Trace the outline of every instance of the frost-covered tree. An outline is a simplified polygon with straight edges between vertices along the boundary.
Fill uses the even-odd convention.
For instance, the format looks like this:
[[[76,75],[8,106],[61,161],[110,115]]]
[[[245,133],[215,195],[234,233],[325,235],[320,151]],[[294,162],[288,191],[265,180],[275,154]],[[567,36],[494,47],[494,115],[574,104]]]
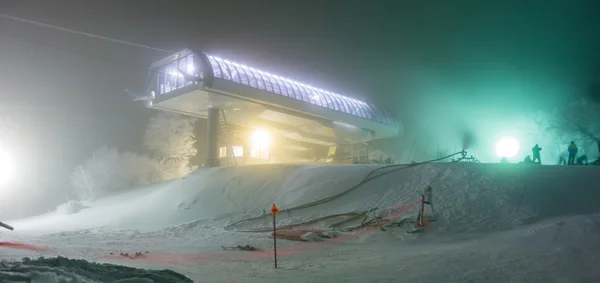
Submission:
[[[600,140],[600,104],[592,101],[586,98],[580,98],[569,103],[556,108],[551,111],[537,113],[531,116],[538,126],[537,134],[547,138],[555,144],[559,155],[566,155],[567,147],[570,141],[574,141],[580,149],[579,153],[594,156],[599,152],[598,143]]]
[[[80,200],[90,201],[106,195],[134,187],[147,185],[151,183],[154,175],[157,170],[157,166],[156,162],[148,157],[129,152],[121,153],[117,150],[104,147],[95,151],[89,159],[75,169],[71,176],[71,184],[75,192]]]
[[[146,130],[144,141],[144,145],[152,152],[152,156],[157,162],[159,167],[157,179],[162,180],[166,180],[183,177],[197,168],[189,166],[189,159],[198,153],[195,146],[196,140],[194,130],[196,119],[168,112],[161,111],[155,117],[151,118]]]
[[[541,130],[552,137],[556,142],[565,143],[572,141],[588,144],[600,141],[600,104],[592,102],[585,98],[581,98],[559,107],[558,107],[547,113],[544,113],[538,116],[538,120],[541,126]]]
[[[92,200],[96,198],[97,191],[99,186],[95,185],[90,170],[86,170],[83,165],[78,165],[75,169],[70,178],[72,188],[77,196],[79,200]]]
[[[386,164],[391,164],[395,162],[395,158],[393,155],[389,155],[379,150],[375,150],[373,151],[369,151],[369,160],[372,162]]]

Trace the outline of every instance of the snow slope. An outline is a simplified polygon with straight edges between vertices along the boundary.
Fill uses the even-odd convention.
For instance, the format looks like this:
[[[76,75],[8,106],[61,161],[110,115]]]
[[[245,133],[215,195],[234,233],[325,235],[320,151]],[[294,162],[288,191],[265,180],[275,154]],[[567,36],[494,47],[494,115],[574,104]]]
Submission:
[[[342,278],[351,282],[550,282],[599,282],[600,274],[593,266],[598,263],[595,255],[600,254],[600,239],[595,235],[600,229],[598,213],[600,192],[593,184],[599,171],[599,167],[557,166],[543,166],[523,164],[437,164],[389,167],[365,165],[324,166],[272,165],[202,169],[181,180],[175,180],[100,200],[77,213],[68,215],[55,213],[9,223],[17,228],[17,232],[0,234],[4,238],[56,247],[54,253],[100,261],[118,262],[141,267],[171,268],[202,282],[230,282],[234,281],[259,282],[279,281],[292,282],[330,282]],[[400,228],[374,232],[351,238],[338,244],[290,254],[283,259],[285,272],[275,272],[269,269],[268,256],[251,260],[245,253],[222,252],[220,245],[250,244],[268,249],[272,244],[267,233],[243,233],[234,231],[269,226],[267,219],[259,217],[275,202],[284,212],[278,217],[280,225],[300,223],[335,214],[364,211],[376,208],[379,213],[387,215],[400,205],[415,203],[426,185],[434,187],[434,203],[438,221],[430,224],[424,234],[407,234]],[[107,257],[108,251],[150,251],[146,260],[123,260]],[[387,172],[359,186],[355,186],[376,169]],[[336,195],[340,197],[304,208],[295,207]],[[11,251],[0,255],[5,258],[16,258],[24,253]],[[224,229],[228,224],[253,217],[258,218],[235,225],[228,231]],[[364,268],[378,271],[365,273],[356,271]],[[215,278],[202,275],[209,270]],[[283,246],[295,244],[282,241]],[[415,208],[408,215],[415,216]]]
[[[56,214],[30,218],[11,223],[18,226],[20,231],[45,232],[43,233],[104,227],[113,228],[134,228],[149,230],[201,220],[230,216],[239,214],[250,215],[259,214],[276,202],[280,207],[292,206],[325,197],[343,190],[359,182],[370,171],[377,167],[368,165],[360,166],[337,166],[333,167],[286,165],[262,165],[256,166],[213,168],[201,169],[185,178],[162,183],[148,188],[141,188],[134,191],[102,199],[90,205],[91,209],[85,209],[76,214],[70,215]]]

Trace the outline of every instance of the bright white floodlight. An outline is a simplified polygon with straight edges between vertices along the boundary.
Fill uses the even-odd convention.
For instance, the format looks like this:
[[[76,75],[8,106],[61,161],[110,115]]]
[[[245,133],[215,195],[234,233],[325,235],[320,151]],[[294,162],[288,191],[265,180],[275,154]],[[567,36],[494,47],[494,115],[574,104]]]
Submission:
[[[504,137],[498,141],[496,145],[496,152],[499,157],[503,157],[510,158],[514,157],[518,152],[520,148],[520,144],[519,144],[518,140],[512,137]]]
[[[270,146],[271,142],[271,138],[267,132],[260,130],[258,130],[252,134],[251,139],[252,146],[256,148],[267,148]]]

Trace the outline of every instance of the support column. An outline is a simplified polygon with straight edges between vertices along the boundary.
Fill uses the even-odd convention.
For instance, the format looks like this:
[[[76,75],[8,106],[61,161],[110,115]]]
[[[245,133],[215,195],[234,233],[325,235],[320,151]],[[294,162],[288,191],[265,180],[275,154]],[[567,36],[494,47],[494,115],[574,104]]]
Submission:
[[[219,150],[218,146],[219,134],[219,113],[220,109],[216,108],[208,108],[207,130],[206,134],[207,138],[207,159],[205,165],[208,167],[215,167],[219,166]]]

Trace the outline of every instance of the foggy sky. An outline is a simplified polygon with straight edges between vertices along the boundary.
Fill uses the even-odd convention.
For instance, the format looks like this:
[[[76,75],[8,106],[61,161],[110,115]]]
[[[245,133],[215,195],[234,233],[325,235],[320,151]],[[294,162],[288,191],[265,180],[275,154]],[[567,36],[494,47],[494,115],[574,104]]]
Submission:
[[[497,135],[520,131],[514,127],[523,121],[523,114],[559,103],[586,90],[591,82],[600,80],[600,38],[597,1],[530,0],[516,1],[400,1],[396,0],[358,1],[115,1],[64,1],[0,0],[0,12],[43,22],[171,50],[197,48],[332,91],[385,106],[396,112],[405,124],[406,135],[387,143],[388,149],[401,150],[415,143],[425,147],[460,147],[462,132],[472,132],[483,147],[477,153],[484,159],[493,158],[487,147]],[[123,89],[144,90],[148,65],[166,54],[73,35],[0,18],[0,110],[18,124],[20,166],[26,177],[11,185],[10,192],[36,192],[36,198],[56,202],[64,201],[70,172],[96,148],[106,145],[141,152],[141,140],[145,124],[155,111],[128,101]],[[29,207],[21,209],[13,214],[30,213]]]

